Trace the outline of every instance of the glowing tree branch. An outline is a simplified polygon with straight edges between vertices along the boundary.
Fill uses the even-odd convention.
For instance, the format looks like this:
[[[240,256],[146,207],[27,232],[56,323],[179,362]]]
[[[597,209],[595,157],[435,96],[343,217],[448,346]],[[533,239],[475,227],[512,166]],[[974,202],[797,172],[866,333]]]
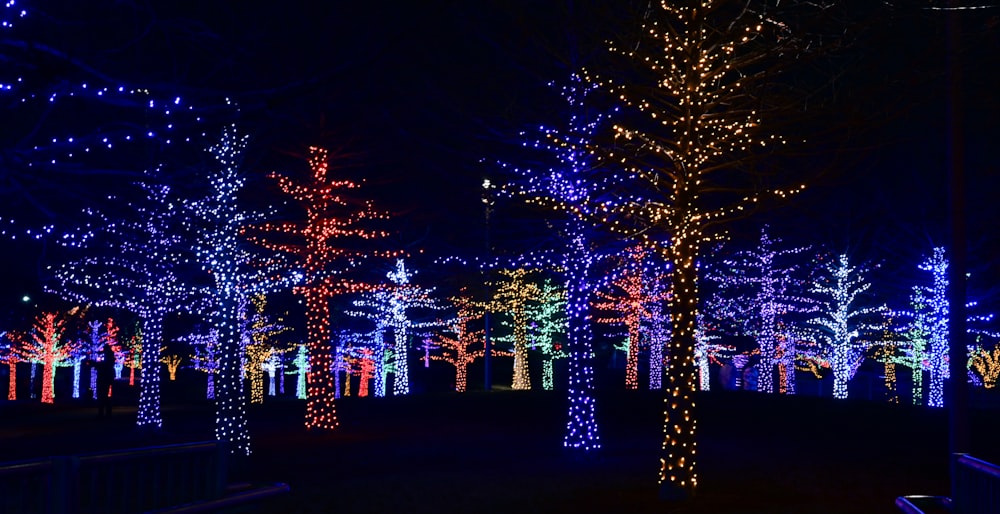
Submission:
[[[162,335],[163,319],[172,312],[197,306],[201,291],[185,283],[181,276],[188,260],[191,243],[185,237],[186,219],[179,202],[172,198],[168,186],[141,185],[147,194],[143,204],[129,203],[130,213],[113,220],[92,210],[85,211],[88,220],[78,231],[65,234],[58,242],[67,247],[95,251],[99,248],[115,249],[112,254],[88,256],[67,262],[51,270],[59,288],[48,287],[49,291],[74,301],[123,308],[136,314],[140,319],[142,337],[141,368],[156,371],[159,360],[159,349],[163,346]],[[159,374],[151,371],[141,381],[137,426],[159,428],[162,424],[160,404]]]
[[[866,351],[875,344],[873,334],[882,334],[887,323],[880,316],[887,311],[884,305],[874,306],[862,305],[870,285],[868,274],[872,269],[866,266],[852,266],[846,253],[833,258],[820,263],[821,275],[812,284],[810,291],[815,297],[819,309],[818,315],[806,322],[814,331],[819,343],[824,346],[824,352],[834,375],[834,388],[833,393],[835,398],[848,398],[847,385],[864,359]]]
[[[302,283],[292,290],[305,298],[307,315],[308,369],[309,376],[305,426],[309,428],[331,430],[337,427],[334,392],[330,367],[332,355],[330,323],[330,299],[339,295],[372,289],[369,284],[348,279],[347,274],[368,257],[395,256],[395,252],[378,252],[360,247],[357,243],[387,236],[387,232],[365,228],[365,223],[385,219],[387,215],[376,212],[371,202],[359,203],[350,200],[345,193],[360,186],[349,180],[332,180],[328,175],[330,160],[326,149],[311,147],[309,162],[311,174],[307,181],[298,181],[286,176],[271,174],[282,191],[291,196],[304,207],[306,214],[305,222],[266,223],[253,228],[250,240],[268,249],[298,257],[304,277]]]

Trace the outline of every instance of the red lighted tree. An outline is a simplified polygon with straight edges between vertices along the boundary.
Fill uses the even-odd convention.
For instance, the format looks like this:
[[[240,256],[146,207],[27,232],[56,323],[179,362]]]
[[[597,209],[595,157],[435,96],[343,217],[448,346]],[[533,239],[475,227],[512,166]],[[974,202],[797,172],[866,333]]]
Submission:
[[[361,186],[350,180],[332,180],[328,175],[330,156],[326,149],[311,146],[308,161],[311,173],[307,181],[301,181],[276,173],[269,174],[283,192],[291,196],[305,209],[306,219],[300,222],[289,221],[263,224],[250,228],[249,240],[270,250],[292,255],[297,259],[303,278],[292,291],[305,299],[306,312],[308,358],[306,428],[331,430],[336,428],[335,390],[331,373],[332,353],[329,301],[335,296],[373,289],[372,285],[347,276],[365,258],[397,256],[396,252],[380,252],[365,248],[364,241],[388,236],[387,232],[366,227],[367,222],[389,218],[387,214],[376,212],[371,201],[363,202],[347,197],[346,192]]]
[[[73,348],[62,341],[65,321],[59,318],[57,313],[50,312],[37,315],[30,337],[21,337],[21,344],[17,350],[19,360],[43,363],[43,380],[41,402],[46,403],[54,403],[54,370],[57,365],[69,358]]]
[[[435,334],[435,342],[441,350],[441,355],[431,355],[430,359],[446,362],[452,365],[456,370],[455,387],[456,392],[464,392],[467,387],[467,368],[470,363],[484,355],[484,331],[472,331],[469,327],[470,322],[482,316],[482,311],[469,297],[460,296],[451,299],[458,309],[457,317],[449,323],[449,330],[453,335],[442,333]],[[505,352],[493,351],[494,355]],[[475,351],[476,346],[481,349]]]
[[[16,371],[19,360],[17,352],[15,350],[15,343],[11,338],[6,336],[14,334],[2,334],[8,343],[0,347],[0,363],[6,364],[9,368],[8,394],[7,397],[8,400],[16,400]]]

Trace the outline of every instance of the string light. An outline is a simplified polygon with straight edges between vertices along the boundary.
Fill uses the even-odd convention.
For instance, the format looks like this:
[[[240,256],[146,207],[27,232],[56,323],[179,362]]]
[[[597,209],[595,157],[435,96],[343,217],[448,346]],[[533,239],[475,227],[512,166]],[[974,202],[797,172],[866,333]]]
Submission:
[[[388,215],[375,211],[372,202],[356,203],[348,199],[345,193],[360,186],[349,180],[333,180],[328,175],[330,155],[326,149],[311,146],[309,161],[311,175],[307,181],[300,181],[275,173],[269,175],[282,191],[301,203],[306,211],[305,222],[264,223],[248,229],[249,240],[272,251],[299,258],[303,276],[300,284],[293,289],[294,293],[302,295],[306,303],[308,360],[307,400],[305,426],[310,429],[333,430],[337,425],[333,380],[330,372],[332,356],[330,322],[330,299],[341,294],[360,292],[374,288],[368,283],[349,279],[346,275],[366,259],[373,257],[395,257],[398,253],[359,248],[351,243],[387,237],[388,232],[364,227],[367,222],[388,219]],[[288,242],[297,238],[305,240],[303,244]]]

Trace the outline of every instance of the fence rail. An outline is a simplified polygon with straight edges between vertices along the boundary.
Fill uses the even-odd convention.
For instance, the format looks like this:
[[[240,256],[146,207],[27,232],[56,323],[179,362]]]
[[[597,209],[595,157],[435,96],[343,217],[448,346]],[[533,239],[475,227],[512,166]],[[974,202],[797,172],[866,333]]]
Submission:
[[[14,513],[63,514],[83,513],[106,514],[122,514],[157,511],[198,512],[209,506],[216,508],[252,501],[290,490],[286,484],[271,484],[254,487],[247,485],[234,493],[227,485],[227,454],[222,444],[212,441],[58,457],[0,464],[0,514]]]
[[[896,505],[904,514],[934,514],[941,513],[964,514],[1000,514],[1000,466],[965,454],[959,454],[954,456],[953,486],[952,490],[954,497],[930,496],[904,496],[896,499]]]

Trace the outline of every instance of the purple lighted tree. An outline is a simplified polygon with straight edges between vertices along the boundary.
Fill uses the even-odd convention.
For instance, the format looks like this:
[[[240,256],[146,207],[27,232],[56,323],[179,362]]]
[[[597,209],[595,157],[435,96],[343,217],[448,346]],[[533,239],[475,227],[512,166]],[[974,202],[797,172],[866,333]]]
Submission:
[[[782,330],[788,323],[790,314],[806,312],[810,307],[802,295],[804,287],[796,275],[799,265],[789,258],[801,254],[806,248],[782,248],[779,240],[769,235],[767,227],[761,230],[759,244],[754,249],[737,252],[733,257],[722,260],[707,277],[716,282],[719,290],[713,298],[714,317],[729,319],[730,325],[740,333],[733,334],[754,337],[760,350],[758,392],[774,393],[774,369],[776,364],[782,368],[786,381],[793,380],[795,360],[794,339]]]

